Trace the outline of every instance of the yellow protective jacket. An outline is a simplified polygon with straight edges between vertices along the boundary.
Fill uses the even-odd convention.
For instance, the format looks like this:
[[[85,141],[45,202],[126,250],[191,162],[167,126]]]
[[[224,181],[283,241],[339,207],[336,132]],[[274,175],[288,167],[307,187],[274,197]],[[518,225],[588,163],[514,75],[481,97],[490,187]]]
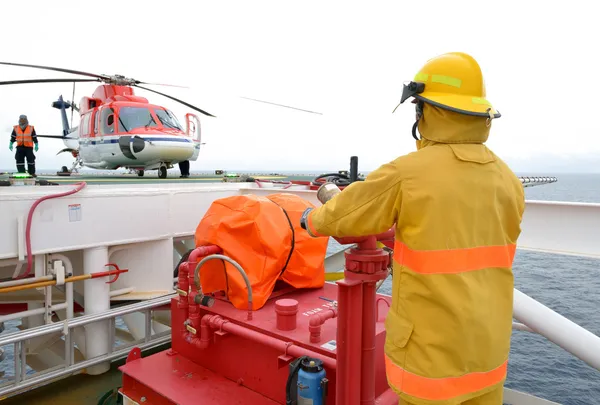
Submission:
[[[458,114],[425,104],[419,127],[422,139],[417,142],[417,151],[400,157],[371,173],[364,182],[355,182],[324,205],[310,212],[307,220],[308,232],[316,236],[362,236],[384,232],[395,224],[392,306],[386,318],[385,358],[388,383],[406,401],[416,404],[455,405],[501,387],[505,381],[512,328],[513,284],[512,264],[525,203],[522,183],[504,163],[483,144],[490,134],[484,119]]]

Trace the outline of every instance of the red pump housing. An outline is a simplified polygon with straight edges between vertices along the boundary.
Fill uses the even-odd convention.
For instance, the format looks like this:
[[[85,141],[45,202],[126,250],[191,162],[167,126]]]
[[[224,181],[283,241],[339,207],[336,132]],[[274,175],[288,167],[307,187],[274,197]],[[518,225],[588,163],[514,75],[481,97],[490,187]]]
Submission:
[[[277,288],[263,307],[249,315],[247,311],[237,309],[223,296],[212,296],[214,304],[210,306],[200,305],[196,302],[207,302],[194,285],[194,269],[201,258],[222,251],[218,246],[205,246],[195,249],[187,261],[179,267],[179,296],[171,300],[172,349],[140,359],[139,349],[132,350],[125,365],[120,368],[123,374],[123,385],[120,391],[126,403],[163,404],[211,404],[222,405],[237,404],[254,405],[286,403],[286,386],[292,361],[305,355],[322,360],[328,381],[325,404],[330,405],[398,404],[398,398],[387,384],[383,352],[385,337],[384,322],[392,297],[376,294],[376,282],[388,277],[391,257],[389,252],[379,247],[377,241],[393,248],[394,231],[390,230],[384,234],[360,238],[346,238],[337,240],[342,244],[357,243],[356,247],[346,251],[345,278],[317,289]]]

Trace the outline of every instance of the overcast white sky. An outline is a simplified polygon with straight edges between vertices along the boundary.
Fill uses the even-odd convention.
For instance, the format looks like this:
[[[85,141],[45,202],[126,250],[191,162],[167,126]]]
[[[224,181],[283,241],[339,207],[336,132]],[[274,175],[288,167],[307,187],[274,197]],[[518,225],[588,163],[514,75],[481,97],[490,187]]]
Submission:
[[[215,114],[217,118],[201,116],[204,146],[191,170],[238,169],[318,170],[347,168],[350,155],[359,155],[359,168],[365,172],[416,148],[410,133],[415,109],[408,103],[392,113],[399,100],[403,82],[411,79],[428,58],[453,50],[473,54],[483,69],[489,99],[504,116],[494,122],[488,146],[508,162],[515,171],[600,171],[600,120],[596,119],[600,81],[594,80],[600,70],[597,40],[600,36],[595,4],[585,0],[562,2],[400,1],[352,3],[345,1],[144,1],[58,2],[21,0],[3,4],[3,20],[0,26],[0,60],[45,65],[99,73],[127,75],[143,81],[187,85],[192,89],[153,87]],[[0,130],[4,133],[0,151],[0,168],[14,168],[14,154],[8,150],[9,133],[21,114],[27,114],[38,133],[61,134],[60,112],[49,105],[61,94],[71,100],[72,84],[29,84],[0,87]],[[64,146],[60,140],[40,139],[37,168],[59,168],[72,162],[69,154],[54,156]],[[0,80],[35,78],[80,77],[51,71],[1,66]],[[173,110],[183,124],[186,107],[141,89],[135,92]],[[240,96],[262,99],[324,113],[316,115],[244,100]],[[76,102],[93,91],[98,84],[76,84]]]

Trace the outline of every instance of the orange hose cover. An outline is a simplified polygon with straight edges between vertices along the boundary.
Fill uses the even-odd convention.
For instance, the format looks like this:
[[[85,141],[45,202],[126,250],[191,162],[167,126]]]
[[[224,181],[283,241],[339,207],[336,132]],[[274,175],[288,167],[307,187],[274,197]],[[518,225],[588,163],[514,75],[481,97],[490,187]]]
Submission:
[[[281,280],[296,288],[318,288],[324,286],[324,262],[329,238],[313,238],[300,227],[300,218],[305,209],[314,206],[296,195],[285,193],[278,193],[265,196],[245,195],[222,198],[214,201],[197,227],[195,234],[195,247],[213,244],[221,247],[223,253],[238,262],[248,275],[253,293],[253,310],[261,309],[271,294],[277,281]],[[248,309],[248,299],[246,286],[240,273],[229,263],[217,260],[212,260],[205,263],[200,270],[200,280],[203,293],[226,291],[231,302],[238,309]],[[294,240],[292,254],[289,258],[292,247],[292,240]]]

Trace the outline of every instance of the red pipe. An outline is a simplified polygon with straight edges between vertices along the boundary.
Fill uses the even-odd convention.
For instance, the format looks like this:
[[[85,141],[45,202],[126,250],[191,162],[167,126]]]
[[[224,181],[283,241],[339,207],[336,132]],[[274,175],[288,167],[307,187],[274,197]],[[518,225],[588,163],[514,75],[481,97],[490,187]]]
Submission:
[[[197,264],[200,260],[200,259],[213,254],[217,254],[222,253],[221,248],[215,245],[207,245],[198,247],[192,251],[188,258],[188,273],[189,285],[192,291],[199,292],[195,284],[195,273]],[[195,305],[194,301],[190,301],[190,305]]]
[[[328,319],[336,318],[338,314],[337,308],[329,308],[324,312],[314,314],[310,317],[309,321],[310,343],[316,343],[320,341],[320,337],[321,327]]]
[[[200,258],[219,253],[222,251],[220,247],[213,245],[199,246],[191,252],[187,262],[182,263],[179,268],[178,287],[182,290],[187,293],[187,297],[180,296],[178,307],[184,309],[186,321],[184,322],[182,332],[184,341],[185,341],[201,349],[207,347],[210,341],[210,337],[207,337],[208,341],[202,340],[202,337],[197,337],[198,331],[202,332],[202,322],[200,319],[200,311],[199,304],[196,304],[195,297],[199,293],[194,283],[195,267]],[[195,335],[187,330],[186,325],[188,324],[196,330]]]
[[[188,272],[189,266],[189,262],[185,262],[180,264],[179,268],[178,279],[178,288],[187,294],[189,291],[189,283],[188,278],[189,270]],[[183,295],[179,295],[178,308],[184,309],[185,317],[187,320],[188,312],[188,302],[187,297]]]
[[[381,297],[380,297],[376,299],[376,319],[379,323],[380,320],[379,315],[379,302],[383,302],[388,306],[386,307],[390,308],[390,304],[385,298]]]
[[[362,341],[361,364],[361,405],[373,405],[375,400],[375,375],[373,371],[375,370],[375,354],[376,314],[376,282],[363,282],[363,301],[362,324]]]
[[[25,234],[27,253],[27,267],[25,273],[14,278],[15,279],[19,279],[23,278],[28,277],[31,271],[32,263],[31,235],[31,227],[33,214],[37,206],[42,202],[49,199],[57,198],[73,194],[81,190],[86,186],[85,182],[75,184],[75,188],[69,191],[61,193],[55,194],[50,195],[42,197],[35,201],[31,207],[28,214],[26,228],[26,236]]]
[[[200,323],[200,327],[196,328],[197,325],[190,325],[196,329],[196,333],[195,335],[188,331],[184,327],[184,340],[199,349],[203,350],[209,347],[211,340],[211,331],[209,323],[210,320],[213,315],[207,315],[202,316]],[[200,337],[198,337],[198,329],[200,332]]]
[[[233,334],[240,337],[268,346],[286,353],[294,357],[308,356],[318,358],[323,361],[324,366],[332,370],[337,370],[337,363],[335,359],[323,355],[297,346],[290,342],[286,342],[230,322],[217,315],[209,315],[208,323],[212,329],[219,329]]]
[[[336,380],[336,404],[357,404],[360,398],[361,379],[361,362],[362,316],[356,316],[362,313],[362,282],[346,279],[337,282],[338,288],[338,314],[337,337],[337,352],[336,357],[337,361]]]
[[[361,237],[357,237],[349,236],[351,237],[334,238],[337,242],[343,245],[348,244],[358,244],[360,250],[373,250],[377,249],[376,241],[384,241],[393,240],[395,237],[395,231],[393,227],[388,230],[380,234]]]
[[[207,245],[198,247],[192,251],[188,258],[188,262],[196,264],[199,260],[200,257],[202,257],[214,254],[218,254],[222,252],[221,248],[215,245]]]

